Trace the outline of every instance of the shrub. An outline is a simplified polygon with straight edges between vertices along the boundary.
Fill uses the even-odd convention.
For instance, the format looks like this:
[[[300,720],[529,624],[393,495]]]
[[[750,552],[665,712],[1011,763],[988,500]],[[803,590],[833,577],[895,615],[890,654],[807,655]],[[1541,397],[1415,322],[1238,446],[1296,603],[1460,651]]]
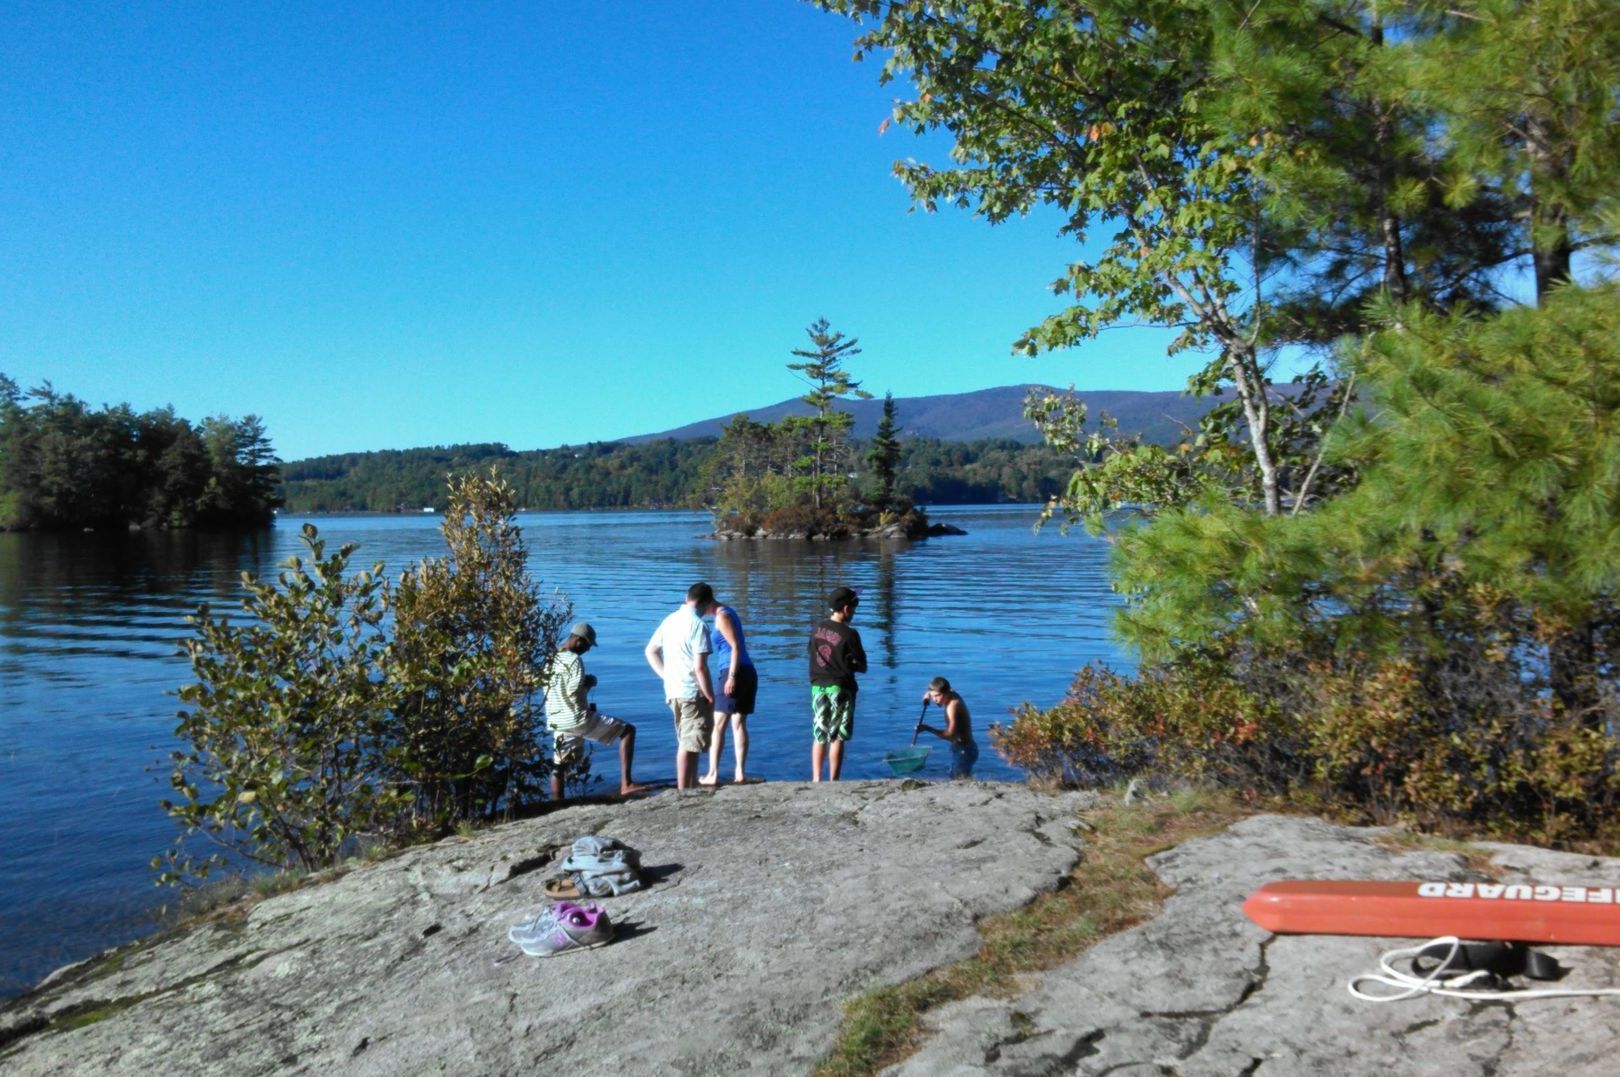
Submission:
[[[334,863],[352,842],[399,832],[404,798],[388,777],[390,689],[380,674],[384,640],[380,628],[389,593],[379,564],[352,577],[346,574],[352,544],[329,556],[313,525],[305,525],[300,536],[308,556],[289,558],[274,584],[244,574],[243,624],[238,625],[204,607],[190,620],[197,635],[183,644],[197,681],[178,690],[184,704],[176,734],[188,747],[172,754],[171,784],[178,796],[162,804],[184,829],[175,847],[155,862],[164,881],[203,877],[228,859],[311,870]],[[198,839],[212,843],[217,851],[203,858],[195,848]]]
[[[750,474],[733,474],[724,481],[715,497],[714,510],[716,518],[737,517],[750,521],[756,521],[773,508],[794,503],[799,499],[791,479],[784,474],[762,472]]]
[[[832,507],[817,508],[808,504],[793,504],[774,509],[764,514],[759,524],[763,529],[778,534],[802,534],[808,537],[840,538],[853,534],[858,527],[858,523],[846,514]]]
[[[543,688],[543,672],[572,611],[564,599],[542,600],[526,570],[527,555],[515,518],[516,504],[513,490],[494,474],[452,480],[443,529],[450,554],[446,558],[426,560],[403,575],[394,591],[394,638],[386,653],[386,673],[396,692],[397,761],[421,824],[440,828],[461,819],[493,819],[543,795],[549,771],[546,731],[536,694]]]
[[[1017,710],[1012,726],[991,725],[990,737],[998,752],[1045,784],[1096,786],[1139,775],[1157,775],[1273,792],[1289,788],[1309,764],[1276,749],[1287,738],[1283,714],[1205,661],[1145,666],[1133,679],[1097,664],[1080,670],[1062,702],[1045,712],[1026,704]]]
[[[1620,777],[1614,765],[1619,746],[1611,732],[1593,727],[1586,716],[1565,709],[1551,693],[1524,689],[1511,662],[1465,677],[1447,676],[1404,657],[1349,668],[1313,670],[1309,685],[1314,704],[1304,712],[1317,774],[1344,804],[1359,806],[1376,819],[1405,819],[1431,826],[1458,824],[1558,843],[1600,833],[1620,806]]]
[[[291,558],[273,583],[245,576],[240,624],[202,609],[191,619],[196,635],[184,644],[196,682],[182,686],[179,737],[188,747],[174,753],[171,783],[178,795],[163,805],[184,829],[174,848],[153,862],[164,882],[200,879],[225,862],[314,871],[357,850],[506,815],[545,793],[550,755],[536,697],[570,608],[561,596],[543,600],[528,576],[510,488],[493,475],[454,480],[443,527],[450,555],[410,568],[391,589],[377,566],[352,576],[347,571],[353,545],[331,555],[311,524],[300,535],[309,556]],[[217,847],[205,858],[195,848],[201,840]]]
[[[1565,845],[1605,834],[1620,808],[1620,714],[1568,709],[1550,689],[1533,650],[1505,650],[1476,622],[1478,646],[1370,656],[1355,650],[1270,646],[1263,651],[1190,652],[1174,660],[1150,664],[1128,678],[1098,665],[1081,670],[1063,701],[1045,711],[1025,704],[1008,727],[991,726],[992,744],[1039,783],[1094,787],[1137,775],[1215,784],[1237,791],[1309,801],[1375,822],[1410,822],[1428,828],[1460,828]]]

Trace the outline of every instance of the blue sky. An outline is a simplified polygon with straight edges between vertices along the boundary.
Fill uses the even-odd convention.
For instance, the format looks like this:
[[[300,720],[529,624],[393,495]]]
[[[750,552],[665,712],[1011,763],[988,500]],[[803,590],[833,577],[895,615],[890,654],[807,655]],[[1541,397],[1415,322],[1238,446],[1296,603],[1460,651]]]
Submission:
[[[945,144],[879,130],[895,90],[877,85],[878,63],[851,63],[855,24],[788,0],[446,6],[400,3],[337,12],[332,5],[0,4],[0,369],[28,387],[46,379],[94,404],[172,405],[184,416],[261,414],[281,456],[495,440],[523,449],[635,435],[782,400],[801,391],[785,365],[822,315],[863,344],[850,369],[869,391],[907,396],[1030,382],[1097,388],[1180,389],[1191,360],[1164,358],[1164,332],[1117,331],[1079,349],[1029,360],[1009,354],[1020,331],[1058,307],[1047,286],[1074,252],[1049,215],[993,228],[965,212],[915,213],[889,166],[898,157],[942,158]]]

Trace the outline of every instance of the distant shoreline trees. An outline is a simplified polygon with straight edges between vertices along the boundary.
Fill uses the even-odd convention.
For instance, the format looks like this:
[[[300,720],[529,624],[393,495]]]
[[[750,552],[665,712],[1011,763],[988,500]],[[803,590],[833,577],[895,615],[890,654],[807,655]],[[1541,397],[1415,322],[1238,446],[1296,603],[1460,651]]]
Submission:
[[[665,440],[641,444],[605,443],[519,452],[497,444],[471,444],[326,456],[282,464],[284,508],[292,513],[399,512],[445,509],[444,476],[494,466],[517,492],[520,507],[535,510],[659,508],[701,509],[742,494],[723,489],[730,478],[746,485],[775,472],[785,489],[789,481],[771,439],[771,427],[738,414],[726,428],[733,444],[747,448],[726,457],[736,467],[725,475],[717,471],[722,455],[718,439]],[[892,496],[923,504],[954,503],[1043,502],[1062,490],[1074,461],[1070,454],[1001,437],[958,442],[924,437],[897,439],[890,451],[898,449]],[[873,497],[880,497],[884,480],[872,471]],[[865,443],[869,462],[872,442]]]
[[[218,415],[195,425],[166,408],[137,413],[127,404],[91,409],[85,402],[46,383],[24,393],[13,379],[0,373],[0,530],[52,530],[90,528],[214,528],[268,526],[279,503],[279,464],[260,418],[252,415],[238,420]]]

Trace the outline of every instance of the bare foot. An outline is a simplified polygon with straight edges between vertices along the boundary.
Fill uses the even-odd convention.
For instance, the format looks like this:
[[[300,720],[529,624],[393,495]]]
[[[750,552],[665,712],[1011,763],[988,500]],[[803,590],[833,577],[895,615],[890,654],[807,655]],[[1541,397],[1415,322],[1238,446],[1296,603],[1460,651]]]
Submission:
[[[649,791],[652,787],[632,782],[621,784],[620,795],[626,796]]]
[[[716,786],[718,783],[718,775],[703,775],[698,778],[698,784],[704,786]]]
[[[735,775],[734,782],[737,784],[744,784],[747,780],[744,775],[739,773],[740,774]]]

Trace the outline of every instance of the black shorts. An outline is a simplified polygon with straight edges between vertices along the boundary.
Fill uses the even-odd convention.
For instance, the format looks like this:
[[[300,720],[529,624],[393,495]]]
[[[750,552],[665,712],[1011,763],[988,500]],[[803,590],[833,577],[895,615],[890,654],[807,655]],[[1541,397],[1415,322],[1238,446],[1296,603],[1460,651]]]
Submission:
[[[739,668],[736,673],[734,693],[728,695],[724,692],[726,672],[721,671],[714,675],[714,709],[716,713],[748,715],[754,713],[758,683],[757,672],[751,664]]]

